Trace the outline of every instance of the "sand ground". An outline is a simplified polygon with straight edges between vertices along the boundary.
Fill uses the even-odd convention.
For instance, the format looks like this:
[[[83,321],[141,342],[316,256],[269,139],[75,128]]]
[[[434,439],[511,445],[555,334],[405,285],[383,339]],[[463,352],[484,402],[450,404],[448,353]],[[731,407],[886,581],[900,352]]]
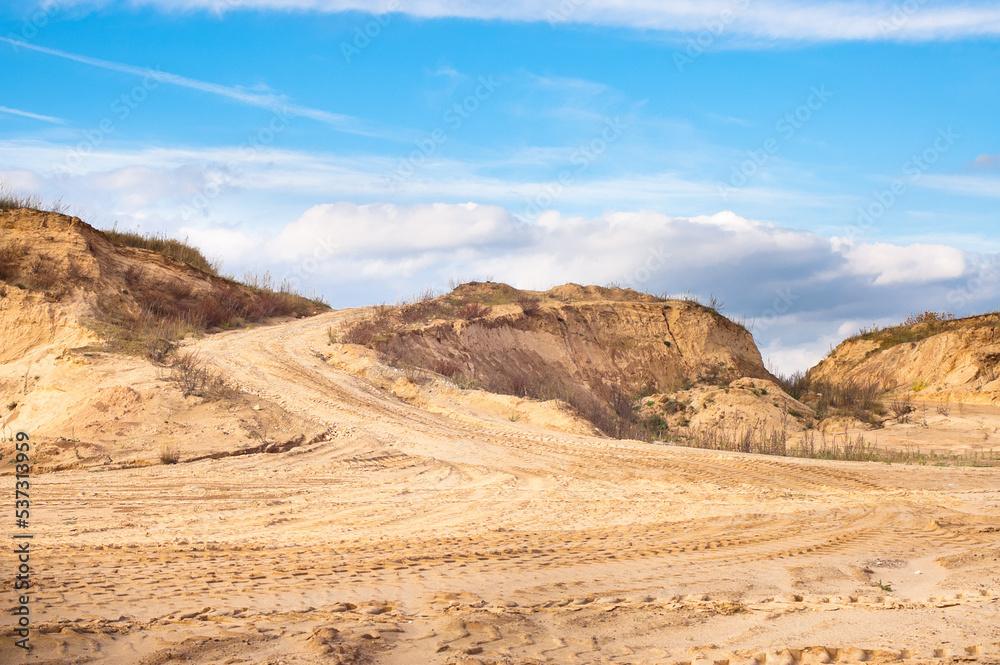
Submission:
[[[266,404],[278,405],[330,436],[286,451],[136,468],[73,470],[37,476],[34,481],[34,650],[26,657],[13,647],[7,623],[0,647],[0,663],[386,663],[629,663],[748,664],[853,662],[1000,663],[1000,469],[819,462],[730,454],[597,438],[469,407],[432,410],[387,391],[332,362],[325,329],[344,314],[336,312],[292,323],[215,335],[196,343],[200,355]],[[11,567],[4,562],[4,588],[11,588]],[[0,537],[9,542],[9,519]],[[300,432],[272,433],[281,440]]]

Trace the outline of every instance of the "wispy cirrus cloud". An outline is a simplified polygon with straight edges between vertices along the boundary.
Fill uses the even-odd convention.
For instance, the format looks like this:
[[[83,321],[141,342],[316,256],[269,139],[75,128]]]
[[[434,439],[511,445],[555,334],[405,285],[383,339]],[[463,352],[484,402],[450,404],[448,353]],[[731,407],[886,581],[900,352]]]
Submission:
[[[946,191],[954,193],[981,197],[1000,198],[1000,177],[986,175],[956,174],[954,175],[928,175],[921,178],[918,182],[922,187]]]
[[[308,118],[328,125],[340,131],[362,135],[387,137],[392,132],[383,132],[372,128],[357,118],[292,103],[283,97],[273,93],[254,92],[241,87],[220,85],[154,69],[110,61],[41,46],[7,37],[0,37],[0,41],[16,47],[111,71],[127,74],[165,84],[191,89],[226,98],[244,104],[292,116]]]
[[[4,106],[0,106],[0,113],[8,114],[54,124],[65,125],[65,120],[56,117],[44,115]]]
[[[916,2],[890,2],[830,1],[790,2],[786,0],[679,0],[664,2],[657,0],[512,0],[505,2],[490,0],[409,0],[395,5],[394,10],[421,18],[441,18],[452,17],[473,19],[586,24],[672,32],[690,32],[718,28],[729,35],[763,39],[825,41],[866,40],[903,40],[928,41],[1000,34],[1000,7],[988,2],[968,2],[960,4],[935,0]],[[380,13],[393,8],[387,3],[377,3],[370,0],[129,0],[120,4],[157,7],[165,11],[206,10],[220,13],[242,10],[270,10],[328,12],[358,11]],[[108,0],[73,0],[76,5],[114,5]]]

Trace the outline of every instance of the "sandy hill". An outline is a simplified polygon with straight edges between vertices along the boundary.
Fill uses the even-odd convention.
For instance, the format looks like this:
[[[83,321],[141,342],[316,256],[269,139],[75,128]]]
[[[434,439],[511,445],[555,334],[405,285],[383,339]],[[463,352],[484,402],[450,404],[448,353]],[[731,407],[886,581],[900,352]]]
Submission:
[[[463,285],[446,295],[394,307],[379,308],[370,318],[354,322],[339,332],[342,340],[375,348],[393,365],[427,368],[463,384],[498,393],[565,400],[606,433],[615,436],[644,436],[634,416],[637,398],[689,389],[699,385],[723,385],[744,378],[772,381],[750,332],[710,308],[691,301],[667,300],[626,289],[569,284],[541,292],[519,290],[502,283],[473,283]]]
[[[75,217],[26,209],[0,211],[0,422],[6,439],[21,426],[47,442],[38,468],[48,469],[105,464],[151,463],[193,437],[206,437],[202,453],[247,449],[271,443],[263,433],[284,422],[294,437],[306,432],[280,410],[261,406],[177,348],[185,336],[243,326],[273,317],[298,317],[329,309],[293,294],[242,285],[156,251],[122,244],[123,234],[105,234]],[[198,265],[210,267],[198,251],[175,242],[171,248]],[[124,241],[145,242],[140,236]]]
[[[0,212],[0,332],[5,341],[0,351],[0,362],[24,358],[28,353],[45,353],[53,344],[68,345],[104,337],[129,351],[162,353],[164,343],[187,332],[232,327],[274,316],[312,314],[324,308],[291,294],[250,288],[155,251],[127,246],[75,217],[26,209]],[[193,248],[190,252],[207,266],[207,262]]]
[[[878,381],[888,390],[940,401],[951,400],[969,403],[996,403],[1000,398],[1000,313],[959,319],[929,312],[914,317],[899,326],[868,331],[845,341],[807,374],[809,378],[834,382],[849,380]]]

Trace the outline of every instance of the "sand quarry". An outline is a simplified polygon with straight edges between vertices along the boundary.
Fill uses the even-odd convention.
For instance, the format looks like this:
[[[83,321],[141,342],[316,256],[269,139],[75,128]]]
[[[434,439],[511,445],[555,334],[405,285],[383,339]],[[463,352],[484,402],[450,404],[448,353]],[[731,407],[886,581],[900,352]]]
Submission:
[[[244,392],[240,401],[206,403],[172,394],[157,371],[143,363],[97,354],[35,357],[33,370],[11,362],[3,369],[9,382],[24,374],[35,410],[15,417],[75,433],[40,444],[53,471],[33,476],[33,629],[30,655],[14,647],[10,616],[4,623],[0,662],[145,664],[496,663],[750,664],[1000,662],[1000,469],[816,461],[724,453],[603,438],[556,405],[457,389],[442,380],[415,385],[361,348],[330,343],[326,331],[357,312],[339,311],[273,325],[221,333],[189,343],[187,348]],[[967,418],[970,442],[998,418],[990,406],[953,410],[949,422]],[[165,442],[177,447],[182,462],[162,465],[155,457]],[[129,445],[85,444],[117,431]],[[258,453],[248,433],[256,429],[261,441],[285,442]],[[12,589],[11,554],[3,562],[3,589]],[[45,411],[69,403],[81,406],[69,415]],[[9,543],[13,519],[3,519],[0,530]]]

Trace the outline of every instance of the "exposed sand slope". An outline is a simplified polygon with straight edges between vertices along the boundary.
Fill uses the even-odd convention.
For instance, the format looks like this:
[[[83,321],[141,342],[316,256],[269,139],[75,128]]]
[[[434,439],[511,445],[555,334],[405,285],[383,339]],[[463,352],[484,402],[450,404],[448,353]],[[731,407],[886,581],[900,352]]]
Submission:
[[[334,364],[325,330],[357,312],[337,312],[287,324],[210,336],[196,344],[202,355],[243,388],[319,430],[331,430],[331,440],[302,445],[286,452],[96,473],[68,471],[35,478],[36,649],[30,662],[168,663],[661,663],[1000,662],[1000,484],[998,469],[911,467],[801,461],[715,453],[554,432],[461,405],[450,413],[432,413]],[[7,636],[0,644],[0,662],[20,662]],[[12,567],[5,565],[0,583],[10,589]],[[0,522],[0,537],[9,537],[10,520]],[[871,586],[881,579],[893,592]]]
[[[284,427],[310,439],[324,434],[297,426],[300,422],[267,404],[260,406],[237,395],[213,401],[187,396],[170,377],[173,371],[138,358],[102,353],[94,327],[116,335],[113,323],[138,322],[131,331],[143,343],[161,344],[163,330],[158,326],[175,313],[197,327],[200,315],[224,302],[235,307],[254,304],[265,306],[276,298],[293,299],[305,312],[321,309],[294,296],[259,292],[204,272],[157,252],[121,246],[76,217],[30,210],[0,211],[0,360],[0,459],[13,452],[12,432],[27,427],[44,446],[37,460],[40,470],[74,467],[112,467],[157,463],[162,449],[176,450],[184,459],[192,447],[197,455],[238,452],[261,445],[263,430]],[[11,471],[5,464],[0,474]]]
[[[993,314],[951,321],[930,320],[879,331],[843,342],[833,353],[808,372],[811,378],[836,381],[845,379],[880,380],[901,392],[918,392],[923,399],[962,401],[967,403],[996,404],[1000,399],[1000,315]]]
[[[396,365],[428,368],[499,393],[563,398],[609,435],[631,431],[622,427],[622,419],[631,419],[634,396],[677,391],[698,384],[726,384],[740,377],[771,379],[750,332],[707,307],[688,301],[665,301],[632,290],[568,284],[544,292],[520,291],[499,283],[469,283],[433,300],[382,310],[366,323],[373,333],[370,341],[360,341],[376,349]],[[465,320],[460,307],[481,304],[493,306],[486,315]],[[342,333],[345,339],[356,339],[354,335]]]

